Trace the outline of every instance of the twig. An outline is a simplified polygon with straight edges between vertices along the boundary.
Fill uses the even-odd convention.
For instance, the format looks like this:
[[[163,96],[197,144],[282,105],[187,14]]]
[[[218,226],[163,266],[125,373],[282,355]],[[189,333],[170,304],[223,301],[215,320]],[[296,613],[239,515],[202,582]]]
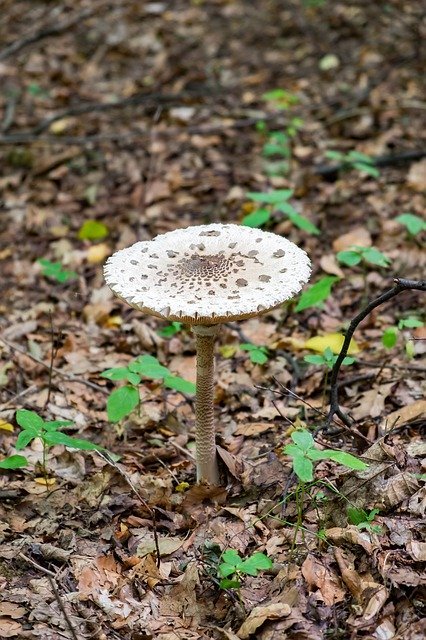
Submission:
[[[54,372],[61,377],[75,383],[82,384],[102,393],[108,395],[108,390],[96,384],[84,379],[76,377],[72,374],[68,374],[55,367],[52,367],[53,372]],[[40,365],[49,370],[50,368],[50,364],[47,364],[35,356],[23,349],[11,343],[2,337],[0,335],[0,341],[2,342],[13,351],[16,351],[28,357]]]
[[[73,639],[74,640],[79,640],[78,636],[74,629],[70,619],[61,598],[56,586],[55,581],[49,574],[48,578],[59,607],[61,610]]]
[[[398,154],[392,154],[381,156],[371,157],[372,164],[377,167],[384,167],[397,165],[421,159],[426,156],[426,150],[414,150],[412,151],[402,152]],[[333,179],[337,179],[339,172],[346,168],[348,164],[342,163],[341,164],[327,165],[320,165],[312,168],[314,174],[326,177],[331,180]]]
[[[157,522],[157,512],[155,507],[151,507],[141,495],[125,471],[124,471],[107,455],[105,453],[98,450],[96,452],[102,459],[115,468],[118,473],[122,476],[136,496],[141,503],[148,512],[152,519],[154,542],[156,554],[156,560],[157,568],[159,568],[161,563],[161,555],[159,545]]]
[[[336,414],[344,424],[350,428],[353,426],[353,421],[340,409],[338,393],[339,392],[338,377],[341,365],[347,354],[352,337],[359,324],[369,315],[372,310],[398,295],[405,290],[413,290],[426,291],[426,280],[411,280],[399,278],[394,278],[395,286],[371,302],[358,314],[353,318],[346,332],[342,348],[333,367],[330,378],[330,407],[326,422],[326,426],[328,429]]]
[[[28,563],[34,566],[34,567],[48,576],[54,578],[56,578],[56,573],[46,568],[39,564],[35,561],[21,552],[17,555]]]
[[[45,27],[34,33],[19,40],[16,40],[0,51],[0,61],[4,60],[26,47],[40,40],[53,35],[59,35],[81,21],[94,14],[97,10],[93,9],[86,9],[59,24],[55,24]]]

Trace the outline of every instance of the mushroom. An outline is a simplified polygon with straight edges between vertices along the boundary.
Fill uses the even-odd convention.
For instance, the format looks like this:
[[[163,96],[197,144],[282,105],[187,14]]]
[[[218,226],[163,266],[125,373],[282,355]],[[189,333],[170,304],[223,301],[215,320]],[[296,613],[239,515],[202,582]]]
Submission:
[[[196,337],[197,374],[196,385],[196,449],[197,481],[215,485],[220,484],[216,453],[213,401],[214,387],[214,341],[222,323],[251,318],[274,308],[297,294],[310,277],[310,261],[306,253],[290,241],[278,235],[253,228],[231,224],[209,224],[180,229],[162,234],[149,241],[138,242],[130,247],[116,252],[107,261],[104,271],[106,281],[114,293],[130,305],[143,312],[171,321],[178,321],[191,325]]]

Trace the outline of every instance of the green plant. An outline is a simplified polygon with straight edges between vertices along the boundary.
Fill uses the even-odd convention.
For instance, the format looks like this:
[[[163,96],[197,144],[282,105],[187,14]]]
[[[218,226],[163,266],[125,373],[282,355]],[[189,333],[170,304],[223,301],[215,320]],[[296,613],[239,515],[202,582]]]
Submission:
[[[297,227],[309,233],[316,235],[320,235],[320,230],[310,221],[298,213],[288,201],[292,197],[294,193],[292,189],[281,189],[265,193],[259,192],[247,192],[247,197],[254,202],[263,204],[264,206],[244,217],[241,223],[245,226],[254,227],[260,227],[271,219],[273,211],[278,211],[284,214]]]
[[[16,450],[22,450],[31,442],[36,439],[40,439],[43,446],[43,451],[42,470],[45,475],[47,471],[46,461],[49,448],[54,445],[63,445],[77,449],[84,450],[102,450],[103,448],[86,440],[73,437],[61,432],[59,428],[72,425],[73,421],[63,421],[59,420],[51,421],[45,421],[35,412],[23,409],[16,411],[16,420],[18,424],[22,429],[18,436],[15,446]],[[20,467],[25,465],[19,463],[24,460],[15,460],[23,456],[12,456]]]
[[[244,559],[241,558],[238,552],[234,549],[228,549],[221,554],[221,561],[218,567],[218,572],[220,579],[220,587],[223,589],[241,589],[241,578],[247,575],[257,577],[258,571],[265,570],[272,568],[273,564],[269,557],[262,553],[256,552]]]
[[[169,325],[168,325],[162,329],[161,329],[157,331],[158,335],[164,338],[169,338],[173,336],[181,330],[182,326],[183,326],[181,322],[172,321]]]
[[[339,280],[339,276],[324,276],[313,285],[307,288],[301,295],[298,303],[295,309],[297,313],[311,307],[321,306],[324,301],[330,296],[332,286]]]
[[[81,240],[91,240],[89,241],[101,240],[108,236],[109,232],[108,228],[105,224],[100,222],[96,220],[86,220],[80,228],[78,234],[78,238]]]
[[[364,529],[372,533],[380,535],[382,532],[382,528],[380,525],[376,525],[372,524],[374,520],[376,515],[379,513],[379,509],[373,509],[368,514],[365,510],[357,508],[353,506],[348,506],[347,509],[348,521],[352,524],[357,526],[360,530]]]
[[[259,346],[249,343],[243,343],[239,345],[241,349],[249,353],[250,361],[254,364],[258,364],[263,365],[268,361],[269,357],[269,351],[267,347],[263,346]]]
[[[281,130],[269,130],[264,120],[257,124],[257,129],[265,136],[265,140],[262,150],[262,155],[267,159],[264,164],[265,172],[272,176],[281,175],[289,173],[293,140],[304,123],[301,118],[291,114],[291,109],[299,102],[299,98],[295,95],[283,89],[274,89],[263,94],[263,99],[270,103],[274,109],[279,110],[288,111],[288,121],[285,127]]]
[[[126,380],[130,383],[116,389],[109,396],[107,402],[107,411],[108,419],[112,422],[118,422],[133,411],[139,404],[139,391],[137,387],[141,381],[142,377],[157,380],[161,380],[165,387],[173,389],[182,393],[193,394],[196,390],[195,384],[171,373],[169,369],[159,363],[158,359],[150,355],[142,355],[133,360],[125,367],[112,368],[105,371],[100,374],[104,378],[115,381],[122,380]]]
[[[330,370],[332,369],[339,355],[334,355],[332,349],[329,347],[327,347],[322,354],[316,354],[308,355],[304,357],[304,361],[305,361],[311,364],[324,365]],[[352,364],[357,360],[350,356],[346,356],[342,362],[343,365],[348,365]]]
[[[334,160],[340,163],[342,171],[347,171],[355,169],[368,175],[376,178],[380,176],[380,172],[375,164],[375,160],[366,154],[353,150],[347,153],[338,152],[338,151],[329,150],[324,154],[327,158]]]
[[[292,458],[292,462],[293,470],[300,482],[304,483],[313,481],[314,462],[321,460],[330,460],[354,470],[364,470],[369,466],[353,455],[345,452],[331,449],[322,450],[318,449],[310,432],[306,430],[298,430],[291,433],[292,444],[285,445],[283,452]]]
[[[420,320],[414,316],[408,316],[407,318],[399,320],[397,326],[392,326],[387,328],[384,332],[382,336],[382,344],[387,348],[393,348],[397,341],[399,334],[403,329],[407,329],[423,327],[424,323]]]
[[[418,235],[422,232],[426,230],[426,221],[419,217],[411,213],[406,212],[400,215],[395,218],[395,220],[402,224],[407,230],[408,234],[412,237],[414,237]]]
[[[292,458],[292,467],[293,471],[297,477],[298,481],[295,491],[295,497],[297,512],[297,520],[295,524],[295,528],[292,546],[294,550],[298,531],[302,528],[305,495],[310,492],[311,487],[315,485],[314,476],[314,463],[320,460],[331,460],[339,464],[355,470],[362,470],[367,469],[368,465],[352,455],[346,452],[329,449],[322,450],[318,449],[310,432],[306,430],[296,430],[291,435],[292,443],[285,446],[283,452]]]
[[[47,277],[51,278],[62,284],[79,276],[75,271],[68,271],[64,270],[60,262],[52,262],[48,260],[44,259],[40,259],[36,262],[42,266],[42,274]]]
[[[336,254],[337,260],[343,264],[350,267],[356,266],[362,262],[381,267],[386,268],[390,265],[390,259],[375,247],[368,247],[354,246],[347,250],[341,251]]]

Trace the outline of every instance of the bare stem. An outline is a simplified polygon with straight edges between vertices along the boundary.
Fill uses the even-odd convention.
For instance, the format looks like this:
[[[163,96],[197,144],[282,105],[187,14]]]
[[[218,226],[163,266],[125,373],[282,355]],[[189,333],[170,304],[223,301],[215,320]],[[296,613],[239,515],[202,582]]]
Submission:
[[[217,325],[210,326],[194,325],[193,330],[196,336],[197,369],[196,392],[196,450],[197,482],[206,482],[212,485],[219,485],[219,473],[217,464],[213,402],[214,396],[214,342],[218,329]]]

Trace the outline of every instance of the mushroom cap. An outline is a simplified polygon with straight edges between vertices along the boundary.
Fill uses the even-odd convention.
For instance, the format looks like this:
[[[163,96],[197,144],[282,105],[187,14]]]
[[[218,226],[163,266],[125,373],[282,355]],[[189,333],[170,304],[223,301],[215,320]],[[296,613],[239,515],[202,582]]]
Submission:
[[[298,293],[309,278],[311,271],[309,258],[305,252],[287,239],[275,234],[248,227],[231,224],[209,224],[179,229],[159,235],[152,240],[139,242],[112,255],[105,264],[104,273],[106,281],[114,293],[137,310],[172,321],[179,321],[194,325],[211,325],[234,320],[250,318],[278,306]]]

